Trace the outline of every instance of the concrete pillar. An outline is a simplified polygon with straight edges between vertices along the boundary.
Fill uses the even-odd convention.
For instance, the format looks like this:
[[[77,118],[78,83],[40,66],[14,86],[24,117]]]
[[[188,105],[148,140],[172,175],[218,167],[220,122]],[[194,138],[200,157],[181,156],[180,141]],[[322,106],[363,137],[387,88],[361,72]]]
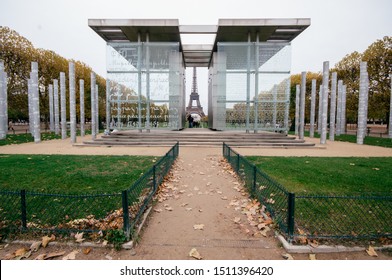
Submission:
[[[318,98],[319,102],[318,103],[318,117],[317,122],[318,120],[317,130],[319,135],[321,135],[322,119],[322,90],[323,88],[322,83],[319,87],[319,91]]]
[[[72,61],[69,64],[69,90],[70,110],[70,128],[71,144],[76,143],[76,103],[75,82],[75,65]]]
[[[33,113],[32,111],[33,116],[34,132],[34,142],[37,143],[41,142],[40,121],[40,115],[39,100],[38,79],[38,63],[36,62],[32,62],[31,65],[31,77],[32,95]]]
[[[95,84],[96,80],[95,73],[91,73],[91,114],[91,127],[92,139],[95,140],[96,138],[96,116],[95,118],[96,112],[96,104],[95,106],[96,100],[96,96],[95,91],[96,87]]]
[[[310,124],[309,135],[312,139],[314,136],[315,116],[316,95],[316,79],[312,79],[311,96],[311,103],[310,120]]]
[[[81,137],[84,137],[85,135],[85,114],[84,97],[84,81],[85,80],[81,79],[79,80],[80,104],[80,125]]]
[[[346,92],[347,86],[345,85],[343,85],[342,94],[342,106],[341,123],[341,132],[342,134],[346,134]]]
[[[285,101],[286,99],[285,108],[285,112],[284,125],[286,130],[286,134],[288,133],[289,129],[289,121],[288,123],[289,118],[290,102],[290,94],[291,80],[289,79],[288,78],[286,84]]]
[[[34,124],[33,115],[33,111],[32,94],[33,96],[32,89],[32,82],[31,78],[27,80],[28,84],[28,105],[29,123],[29,131],[32,136],[34,136]],[[31,77],[31,73],[30,71],[30,75]]]
[[[62,139],[66,139],[67,137],[67,128],[66,109],[66,97],[65,78],[65,74],[64,72],[60,72],[60,93],[61,113],[61,137]]]
[[[54,132],[55,125],[54,124],[54,108],[53,91],[53,85],[51,84],[49,84],[49,90],[48,88],[49,96],[49,112],[50,130],[52,132]]]
[[[98,91],[99,93],[98,89],[99,90],[97,83],[95,86],[95,100],[96,112],[95,116],[96,120],[96,135],[100,134],[99,133],[99,98]]]
[[[337,136],[341,135],[342,123],[342,101],[343,85],[343,81],[341,80],[338,81],[337,90],[337,105],[336,124],[336,134]]]
[[[109,133],[110,129],[110,117],[111,119],[110,112],[110,81],[108,78],[106,81],[106,128]]]
[[[357,144],[363,144],[363,141],[366,134],[366,118],[365,120],[367,113],[365,112],[366,110],[367,92],[367,81],[366,83],[367,75],[367,62],[361,62],[360,65],[360,80],[359,91],[358,112],[357,137]]]
[[[392,138],[392,74],[389,75],[390,79],[390,108],[389,124],[389,128],[388,133],[389,138]]]
[[[335,137],[335,133],[336,105],[336,95],[337,77],[337,73],[335,72],[332,73],[331,84],[331,93],[330,112],[330,122],[329,139],[330,141],[334,141]]]
[[[6,85],[5,72],[2,70],[5,68],[0,66],[1,67],[0,72],[0,140],[5,139],[7,135],[8,129],[6,126],[7,121],[6,116],[7,107],[6,100]]]
[[[299,121],[299,139],[304,139],[305,121],[305,106],[306,86],[306,72],[302,72],[301,75],[301,81],[300,94]]]
[[[60,134],[60,126],[59,107],[59,100],[58,81],[59,80],[55,79],[53,81],[53,89],[54,113],[54,122],[55,134],[58,135]]]
[[[320,139],[320,144],[326,144],[327,130],[328,108],[328,104],[329,84],[329,63],[330,62],[326,61],[323,64],[323,93],[322,98],[323,96],[322,103],[322,123]]]
[[[300,85],[296,85],[296,90],[295,107],[295,135],[298,135],[299,133],[299,112],[300,94]]]
[[[259,56],[260,49],[259,46],[259,32],[257,32],[256,35],[256,42],[254,50],[255,60],[254,58],[255,64],[255,71],[254,92],[254,133],[258,133],[258,117],[259,111],[258,113],[259,89],[259,63],[260,65]],[[285,119],[283,123],[286,124],[286,119]],[[287,129],[287,126],[285,125],[285,126]]]
[[[250,90],[251,79],[251,75],[250,70],[251,72],[251,35],[249,31],[248,35],[247,54],[247,73],[246,94],[246,133],[249,133],[250,119],[250,94],[251,88]],[[273,127],[275,130],[276,122],[276,116],[275,111],[276,113],[275,106],[276,105],[275,98],[275,90],[273,89],[274,106],[273,119]],[[275,84],[274,87],[275,89]]]

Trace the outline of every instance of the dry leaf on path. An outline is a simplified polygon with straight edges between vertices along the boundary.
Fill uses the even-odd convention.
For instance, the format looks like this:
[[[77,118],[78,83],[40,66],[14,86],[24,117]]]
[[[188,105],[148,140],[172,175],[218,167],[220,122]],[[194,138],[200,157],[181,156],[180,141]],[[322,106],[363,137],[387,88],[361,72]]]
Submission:
[[[83,254],[87,255],[91,252],[92,248],[84,248],[83,250]]]
[[[75,240],[76,238],[75,242],[80,243],[84,241],[86,239],[83,239],[83,232],[79,233],[79,232],[75,234]]]
[[[46,248],[45,247],[49,244],[48,243],[55,240],[55,236],[53,235],[50,236],[52,237],[46,236],[42,237],[42,247]]]
[[[309,254],[309,260],[316,260],[316,255],[314,254]]]
[[[188,205],[188,203],[183,203],[179,206],[184,207]]]
[[[196,224],[192,227],[196,230],[203,230],[204,228],[204,224]]]
[[[287,260],[294,260],[294,258],[292,257],[293,256],[288,253],[284,253],[286,254],[282,254],[282,257]]]
[[[165,207],[165,210],[169,211],[173,211],[173,208],[171,207]]]
[[[106,241],[105,239],[102,244],[104,246],[106,246],[108,243],[107,239]]]
[[[267,234],[270,230],[270,228],[266,226],[261,232],[260,230],[260,234],[265,237],[267,237]]]
[[[46,255],[45,253],[44,254],[40,254],[33,260],[44,260]]]
[[[198,260],[201,260],[202,258],[200,254],[196,249],[197,248],[192,248],[190,252],[189,251],[189,256],[194,258]]]
[[[154,212],[160,213],[164,210],[161,209],[154,209]]]
[[[36,241],[35,243],[34,241],[30,247],[30,250],[33,252],[39,251],[38,250],[42,244],[42,241]]]
[[[367,252],[369,256],[376,257],[378,257],[378,255],[372,246],[368,246],[370,247],[365,251]]]
[[[64,260],[75,260],[76,256],[79,252],[80,251],[75,250],[73,251],[61,259]]]
[[[193,209],[189,207],[184,209],[187,211],[191,211]]]
[[[234,220],[235,223],[238,224],[240,223],[241,219],[240,217],[235,217]]]
[[[227,200],[229,198],[226,196],[222,196],[221,199],[223,200]]]
[[[44,258],[44,260],[45,260],[61,256],[65,254],[65,251],[60,251],[62,252],[55,252],[47,254]]]
[[[28,249],[23,247],[24,248],[17,249],[14,253],[14,254],[16,257],[21,256],[22,256],[28,252]]]
[[[311,247],[316,248],[320,245],[319,244],[316,240],[308,240],[308,243]]]

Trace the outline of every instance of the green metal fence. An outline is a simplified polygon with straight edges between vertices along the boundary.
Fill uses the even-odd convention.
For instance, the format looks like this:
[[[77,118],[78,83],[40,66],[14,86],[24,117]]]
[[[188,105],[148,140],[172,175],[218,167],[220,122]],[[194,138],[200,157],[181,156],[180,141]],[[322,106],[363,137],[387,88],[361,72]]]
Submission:
[[[286,236],[289,240],[304,236],[311,239],[332,238],[351,238],[349,239],[392,237],[392,196],[310,196],[296,195],[287,191],[284,187],[275,181],[245,158],[234,151],[230,147],[224,143],[223,146],[223,155],[244,182],[250,194],[257,199],[264,205],[278,226],[282,234]]]
[[[79,195],[69,195],[31,192],[23,190],[19,191],[0,191],[0,234],[5,232],[26,231],[26,230],[33,231],[38,230],[43,231],[70,232],[74,231],[93,232],[105,231],[111,229],[123,230],[128,239],[134,227],[137,226],[142,216],[156,191],[158,187],[170,169],[179,152],[179,144],[177,143],[149,170],[141,177],[128,189],[121,192],[113,193],[102,193]]]

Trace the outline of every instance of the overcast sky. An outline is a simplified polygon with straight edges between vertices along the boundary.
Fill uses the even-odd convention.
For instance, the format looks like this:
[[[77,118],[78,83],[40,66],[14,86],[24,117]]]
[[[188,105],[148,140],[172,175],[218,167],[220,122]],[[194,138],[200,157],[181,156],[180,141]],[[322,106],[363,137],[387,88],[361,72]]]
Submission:
[[[88,18],[168,18],[179,19],[180,24],[217,24],[219,18],[311,18],[311,26],[292,42],[292,73],[299,73],[303,71],[321,71],[323,61],[330,61],[331,67],[347,54],[356,51],[363,52],[372,42],[385,36],[392,36],[392,0],[229,0],[220,1],[209,0],[48,0],[0,0],[0,25],[10,27],[32,42],[35,47],[53,50],[60,55],[67,58],[83,61],[92,67],[94,71],[106,78],[106,71],[105,42],[93,30],[88,27]],[[207,69],[199,69],[198,73],[199,91],[203,107],[207,107]],[[188,43],[210,43],[203,41],[209,38],[194,37],[186,39]],[[187,95],[190,94],[191,79],[192,71],[187,69]]]

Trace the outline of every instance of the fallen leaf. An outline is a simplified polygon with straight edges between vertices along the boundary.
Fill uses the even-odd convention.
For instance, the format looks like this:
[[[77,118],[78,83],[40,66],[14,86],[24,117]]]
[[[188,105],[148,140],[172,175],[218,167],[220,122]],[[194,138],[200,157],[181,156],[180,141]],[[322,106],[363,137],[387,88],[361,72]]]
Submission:
[[[73,251],[61,259],[64,260],[75,260],[76,256],[79,252],[80,251],[75,250]]]
[[[193,209],[189,207],[184,209],[187,211],[191,211]]]
[[[164,210],[161,209],[154,209],[154,212],[160,213]]]
[[[266,227],[266,223],[261,223],[257,225],[258,229],[261,230],[265,228]]]
[[[109,260],[112,260],[114,258],[112,256],[108,255],[106,255],[105,258]]]
[[[173,211],[173,208],[171,207],[165,207],[165,210],[169,211]]]
[[[194,187],[195,192],[196,191],[199,191],[199,188],[198,187]]]
[[[202,258],[200,254],[196,249],[197,248],[192,248],[190,252],[189,251],[189,256],[194,258],[198,260],[202,259]]]
[[[201,209],[197,210],[200,212],[203,212],[203,210]]]
[[[34,241],[30,247],[30,250],[34,252],[38,251],[38,250],[42,244],[42,241],[36,241],[35,243]]]
[[[308,240],[308,243],[311,247],[316,248],[320,245],[319,244],[316,240]]]
[[[84,241],[86,239],[83,239],[83,232],[79,233],[79,232],[75,234],[75,240],[76,238],[75,242],[80,243]]]
[[[267,233],[271,230],[270,229],[267,225],[261,232],[260,230],[261,235],[264,235],[262,236],[267,237]]]
[[[65,253],[65,251],[60,251],[62,252],[55,252],[47,254],[44,258],[44,260],[46,260],[52,258],[58,257],[64,255]]]
[[[87,255],[91,252],[92,248],[84,248],[83,250],[83,254]]]
[[[239,217],[235,217],[234,220],[235,223],[238,224],[240,223],[241,218]]]
[[[228,199],[227,196],[222,196],[221,199],[223,200],[227,200]]]
[[[184,203],[179,206],[184,207],[188,205],[188,203]]]
[[[103,246],[106,246],[108,243],[107,239],[106,241],[105,239],[102,243]]]
[[[282,257],[287,260],[294,260],[294,258],[292,257],[293,256],[288,253],[284,253],[286,254],[282,254]]]
[[[365,251],[367,252],[369,256],[376,257],[378,257],[378,255],[372,246],[368,246],[370,247]]]
[[[40,254],[33,260],[44,260],[46,255],[47,254]]]
[[[381,169],[378,168],[372,168],[372,169],[377,171]]]
[[[309,260],[316,260],[316,255],[314,254],[309,254]]]
[[[50,236],[52,237],[46,236],[42,237],[42,247],[46,248],[46,246],[47,246],[49,242],[54,241],[55,239],[54,235]]]
[[[200,175],[205,175],[205,173],[203,172],[199,172]]]
[[[203,230],[204,228],[204,224],[196,224],[192,227],[196,230]]]
[[[26,248],[21,248],[17,250],[14,252],[14,254],[16,257],[21,256],[22,256],[29,250]]]

